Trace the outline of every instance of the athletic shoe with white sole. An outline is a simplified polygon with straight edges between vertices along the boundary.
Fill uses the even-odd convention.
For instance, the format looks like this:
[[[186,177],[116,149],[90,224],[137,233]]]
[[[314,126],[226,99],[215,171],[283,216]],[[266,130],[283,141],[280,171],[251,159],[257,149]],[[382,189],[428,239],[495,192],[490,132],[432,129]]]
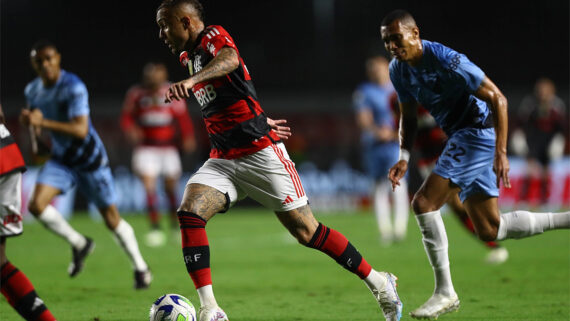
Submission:
[[[135,271],[134,274],[134,288],[138,290],[141,289],[146,289],[149,287],[152,280],[152,274],[148,268],[147,270],[143,271]]]
[[[400,321],[403,305],[396,290],[396,283],[397,277],[389,272],[377,272],[373,270],[371,273],[378,273],[380,276],[379,280],[385,282],[380,282],[369,287],[376,300],[377,300],[383,312],[384,316],[387,321]]]
[[[506,248],[502,247],[498,247],[489,251],[489,252],[486,257],[485,262],[489,264],[494,264],[496,265],[504,263],[508,259],[509,255],[508,251]]]
[[[447,296],[440,294],[433,294],[432,297],[421,306],[414,311],[410,312],[410,316],[417,319],[437,319],[440,315],[458,310],[460,306],[460,302],[456,293],[451,296]]]
[[[225,312],[218,306],[202,306],[199,310],[199,321],[229,321],[229,320]]]

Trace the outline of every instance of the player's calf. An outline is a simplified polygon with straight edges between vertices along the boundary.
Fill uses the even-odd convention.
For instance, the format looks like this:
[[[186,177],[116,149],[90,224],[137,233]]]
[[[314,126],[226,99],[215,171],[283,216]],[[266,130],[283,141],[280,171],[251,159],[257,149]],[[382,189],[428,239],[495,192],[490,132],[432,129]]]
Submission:
[[[20,271],[8,261],[1,268],[1,291],[11,306],[26,320],[47,321],[51,321],[55,319],[42,300],[37,294],[32,284],[23,272]]]

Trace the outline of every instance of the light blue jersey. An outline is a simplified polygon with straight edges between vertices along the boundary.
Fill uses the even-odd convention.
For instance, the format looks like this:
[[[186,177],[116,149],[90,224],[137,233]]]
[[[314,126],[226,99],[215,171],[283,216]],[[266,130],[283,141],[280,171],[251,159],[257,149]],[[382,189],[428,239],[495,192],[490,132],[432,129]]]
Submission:
[[[89,115],[88,93],[86,87],[80,79],[74,74],[61,70],[60,77],[54,86],[46,88],[39,77],[28,84],[25,89],[25,95],[28,105],[41,110],[45,118],[62,122],[68,122],[79,116]],[[50,131],[52,146],[51,150],[52,158],[72,168],[82,170],[94,170],[108,163],[107,155],[101,140],[92,125],[89,118],[89,127],[87,136],[83,139],[78,138],[56,132]]]
[[[436,42],[422,40],[423,48],[423,55],[419,66],[413,67],[406,63],[393,59],[390,64],[390,77],[398,95],[399,100],[403,103],[416,101],[426,108],[449,137],[457,130],[468,127],[481,128],[488,128],[492,126],[489,109],[486,103],[476,98],[473,94],[478,88],[485,76],[482,70],[474,64],[464,55]]]
[[[387,126],[396,131],[395,120],[391,106],[391,100],[395,92],[391,84],[381,86],[374,83],[369,82],[359,85],[353,95],[353,107],[357,113],[364,110],[369,110],[372,114],[375,126]],[[386,178],[390,167],[398,160],[399,145],[396,141],[384,142],[379,141],[369,132],[366,131],[362,133],[361,140],[364,150],[363,164],[368,174],[375,179]]]
[[[444,149],[435,166],[433,173],[448,179],[462,189],[459,195],[461,202],[475,194],[482,194],[498,198],[499,191],[496,185],[496,174],[492,171],[495,146],[495,135],[491,113],[486,103],[473,95],[481,84],[485,76],[482,70],[474,64],[465,56],[439,43],[422,40],[423,48],[422,60],[418,66],[413,67],[406,63],[393,59],[390,64],[390,76],[401,103],[416,101],[428,110],[441,128],[445,131],[449,138]]]
[[[64,193],[76,185],[89,200],[94,202],[98,208],[105,208],[115,203],[116,197],[111,170],[108,165],[108,157],[102,142],[91,123],[90,118],[87,136],[83,139],[78,138],[52,131],[50,133],[52,143],[51,158],[42,168],[38,176],[37,183],[52,186]],[[89,115],[88,93],[86,87],[80,79],[74,74],[61,70],[60,77],[54,86],[48,88],[44,87],[42,80],[38,77],[28,84],[25,89],[25,94],[27,102],[31,107],[40,109],[46,119],[69,123],[75,117]]]

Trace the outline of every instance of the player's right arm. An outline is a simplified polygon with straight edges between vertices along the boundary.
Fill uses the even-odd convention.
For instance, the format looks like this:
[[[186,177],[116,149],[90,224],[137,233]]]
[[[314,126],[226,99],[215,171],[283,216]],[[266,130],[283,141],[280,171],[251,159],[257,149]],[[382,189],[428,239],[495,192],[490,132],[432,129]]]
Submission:
[[[399,102],[400,112],[400,124],[399,128],[400,142],[400,154],[398,162],[389,170],[388,177],[392,184],[393,189],[400,185],[399,181],[403,178],[408,168],[408,164],[410,153],[414,143],[417,130],[417,112],[418,104],[415,100],[411,102]]]
[[[44,118],[42,112],[38,109],[29,110],[24,108],[21,113],[20,119],[24,125],[31,125],[39,128],[43,128],[63,134],[83,139],[87,136],[89,128],[89,122],[88,115],[82,115],[74,117],[68,122],[62,122]]]
[[[191,88],[198,83],[218,78],[226,75],[237,69],[240,63],[237,51],[233,48],[229,47],[225,47],[218,51],[214,58],[201,70],[187,79],[176,83],[172,83],[168,91],[167,90],[165,101],[170,102],[173,100],[179,100],[191,97],[190,96]]]

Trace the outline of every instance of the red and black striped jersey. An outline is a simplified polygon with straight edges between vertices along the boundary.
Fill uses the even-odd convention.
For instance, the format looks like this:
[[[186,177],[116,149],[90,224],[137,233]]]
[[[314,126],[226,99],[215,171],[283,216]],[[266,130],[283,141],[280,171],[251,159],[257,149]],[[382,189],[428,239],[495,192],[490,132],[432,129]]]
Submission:
[[[20,171],[22,172],[25,171],[25,164],[21,153],[13,137],[5,126],[5,125],[0,123],[0,176],[2,176],[13,172]]]
[[[216,158],[233,159],[254,153],[280,140],[267,123],[267,118],[257,99],[256,92],[250,75],[233,39],[225,29],[217,25],[205,27],[198,38],[196,47],[190,52],[183,51],[180,56],[180,62],[189,69],[191,75],[198,72],[205,66],[225,47],[233,48],[238,55],[239,61],[238,68],[225,76],[199,83],[192,88],[193,93],[201,107],[201,111],[211,143],[210,158]]]

